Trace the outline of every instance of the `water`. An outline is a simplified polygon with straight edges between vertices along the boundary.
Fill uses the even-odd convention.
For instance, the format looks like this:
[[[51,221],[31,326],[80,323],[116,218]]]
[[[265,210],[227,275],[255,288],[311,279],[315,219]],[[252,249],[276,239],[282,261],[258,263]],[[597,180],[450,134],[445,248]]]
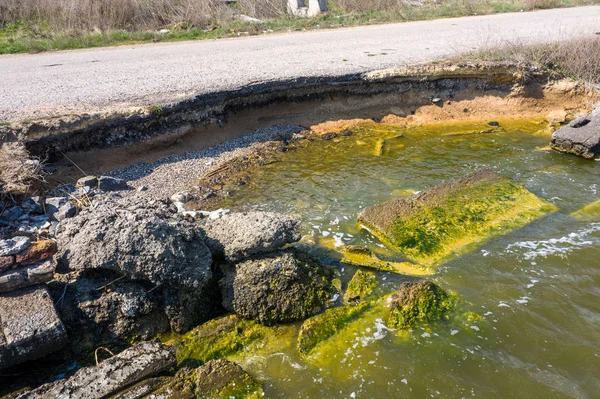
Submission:
[[[518,231],[488,241],[472,253],[461,256],[438,269],[431,280],[460,296],[465,309],[483,316],[481,320],[435,324],[426,330],[420,328],[403,334],[387,330],[375,321],[372,327],[347,340],[339,349],[340,356],[318,365],[304,361],[292,348],[288,352],[247,360],[244,365],[249,371],[263,379],[267,397],[278,398],[462,398],[473,397],[496,398],[600,398],[600,223],[576,221],[568,214],[600,198],[599,163],[538,149],[549,143],[549,136],[536,121],[501,121],[505,131],[482,134],[442,136],[447,128],[401,130],[405,137],[396,138],[389,132],[366,132],[332,140],[304,143],[305,147],[279,155],[280,162],[269,164],[253,172],[251,181],[238,189],[224,205],[236,210],[254,209],[285,212],[301,216],[304,227],[304,242],[326,263],[339,269],[348,280],[356,269],[337,262],[330,252],[341,244],[364,244],[381,250],[379,242],[356,227],[356,217],[362,208],[418,191],[486,167],[523,185],[537,195],[556,204],[561,210]],[[383,289],[393,289],[404,277],[385,273],[378,273]],[[388,136],[382,155],[375,155],[377,141]]]

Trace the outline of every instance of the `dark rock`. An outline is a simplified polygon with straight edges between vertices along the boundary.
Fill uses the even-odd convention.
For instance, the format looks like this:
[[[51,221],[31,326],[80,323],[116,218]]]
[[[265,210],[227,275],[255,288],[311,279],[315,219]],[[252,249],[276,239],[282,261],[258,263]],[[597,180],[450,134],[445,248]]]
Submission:
[[[335,290],[331,284],[332,276],[331,272],[323,267],[315,258],[308,254],[294,249],[288,249],[265,255],[253,257],[235,265],[227,265],[223,267],[225,276],[220,282],[223,295],[223,305],[226,309],[234,312],[241,317],[256,320],[265,325],[295,321],[304,319],[313,315],[322,309],[329,301]]]
[[[205,237],[201,229],[191,222],[176,218],[167,207],[145,208],[141,205],[131,206],[126,208],[116,202],[111,201],[100,204],[94,209],[86,210],[76,217],[62,222],[57,230],[59,267],[74,271],[97,269],[113,270],[130,278],[144,280],[161,286],[168,298],[165,310],[175,331],[184,331],[205,320],[212,310],[207,302],[212,278],[211,264],[212,260],[211,254],[204,242]]]
[[[118,392],[124,388],[143,379],[157,374],[172,367],[176,364],[175,352],[173,348],[167,347],[159,342],[144,342],[136,346],[128,349],[102,362],[98,366],[82,368],[69,378],[46,384],[20,397],[24,399],[51,399],[58,398],[81,399],[99,399]]]
[[[126,190],[128,187],[127,182],[124,180],[108,176],[101,176],[98,181],[98,188],[103,191],[108,192],[113,191]]]
[[[67,338],[64,327],[56,312],[51,298],[45,286],[35,286],[26,288],[10,293],[0,294],[0,369],[44,356],[57,350],[66,344]]]
[[[27,237],[22,236],[18,236],[13,238],[4,240],[0,240],[0,256],[15,255],[21,252],[27,248],[31,245],[31,240]]]
[[[492,121],[488,123],[489,126],[498,127],[500,126],[499,122],[495,121]]]
[[[300,221],[292,216],[278,213],[266,212],[249,212],[247,213],[232,213],[215,220],[206,220],[203,225],[207,238],[206,242],[214,256],[223,257],[231,263],[252,255],[271,252],[287,244],[298,241],[301,237],[299,231]]]
[[[590,114],[578,118],[574,120],[554,133],[550,144],[552,148],[558,151],[569,153],[587,158],[593,158],[596,153],[600,152],[600,108]]]
[[[50,218],[52,220],[57,221],[61,221],[67,218],[75,216],[77,212],[77,210],[66,197],[54,197],[52,198],[47,198],[45,202],[45,207],[46,213]]]
[[[22,288],[52,280],[56,268],[53,260],[48,260],[46,261],[13,269],[0,273],[0,293],[13,291]]]
[[[86,176],[77,180],[76,187],[87,187],[93,189],[98,185],[98,178],[95,176]]]
[[[23,209],[17,206],[15,206],[4,210],[0,216],[3,220],[10,222],[14,222],[18,220],[23,214]]]

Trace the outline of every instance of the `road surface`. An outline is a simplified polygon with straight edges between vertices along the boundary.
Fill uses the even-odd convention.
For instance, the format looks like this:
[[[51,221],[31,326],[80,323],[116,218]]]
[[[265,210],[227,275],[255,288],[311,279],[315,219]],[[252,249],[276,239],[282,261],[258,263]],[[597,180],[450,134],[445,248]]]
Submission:
[[[522,13],[517,13],[327,30],[214,40],[136,45],[32,54],[0,56],[0,122],[35,119],[51,116],[118,110],[134,106],[165,104],[209,92],[238,88],[251,83],[310,76],[332,76],[373,70],[440,59],[482,46],[513,42],[531,43],[600,33],[600,6],[593,6]]]

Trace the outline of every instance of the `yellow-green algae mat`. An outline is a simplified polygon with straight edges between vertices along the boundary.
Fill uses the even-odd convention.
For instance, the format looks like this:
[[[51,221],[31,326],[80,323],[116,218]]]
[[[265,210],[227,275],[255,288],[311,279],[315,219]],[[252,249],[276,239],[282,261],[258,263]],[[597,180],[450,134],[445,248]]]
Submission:
[[[431,188],[410,198],[394,200],[365,209],[359,215],[358,220],[360,225],[369,231],[389,247],[399,252],[412,261],[422,266],[429,267],[436,266],[459,254],[468,253],[490,238],[522,228],[534,220],[556,210],[556,206],[538,197],[523,187],[508,180],[488,170],[484,170],[466,176],[460,179]]]
[[[600,200],[587,205],[580,209],[570,214],[570,216],[580,221],[585,222],[596,222],[600,221]]]

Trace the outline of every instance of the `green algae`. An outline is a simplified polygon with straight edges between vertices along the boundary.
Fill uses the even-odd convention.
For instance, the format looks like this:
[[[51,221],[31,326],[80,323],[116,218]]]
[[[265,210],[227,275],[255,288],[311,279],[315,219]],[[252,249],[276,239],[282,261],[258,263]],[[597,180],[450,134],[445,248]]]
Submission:
[[[434,187],[409,199],[399,199],[365,209],[359,216],[359,223],[387,245],[401,253],[414,262],[427,266],[436,265],[459,252],[468,252],[492,237],[521,228],[538,218],[557,209],[553,204],[539,198],[521,186],[488,171],[481,171],[453,182]]]
[[[455,298],[447,293],[438,286],[428,281],[422,281],[415,283],[403,283],[400,287],[398,293],[394,294],[391,299],[391,307],[387,323],[388,328],[406,329],[411,328],[417,325],[434,322],[440,320],[445,319],[455,307]]]
[[[352,302],[363,301],[367,296],[373,292],[377,285],[377,281],[375,273],[371,272],[365,272],[358,269],[348,284],[346,291],[344,295],[344,300],[347,302]]]
[[[580,209],[570,214],[570,216],[580,221],[585,222],[595,222],[600,221],[600,200],[599,200],[587,205]]]
[[[276,351],[291,344],[296,329],[293,325],[275,326],[268,327],[253,321],[240,319],[234,315],[229,315],[208,322],[184,334],[171,334],[160,337],[164,343],[175,347],[178,365],[195,365],[202,364],[210,360],[222,358],[235,358],[239,355],[246,355],[258,352]]]
[[[320,314],[306,320],[302,325],[298,334],[297,347],[299,352],[306,355],[314,351],[318,345],[333,337],[346,328],[349,323],[359,318],[374,307],[373,301],[353,306],[344,306],[330,309]]]
[[[361,266],[394,273],[417,276],[421,276],[433,274],[433,270],[426,267],[408,262],[397,262],[380,259],[376,254],[366,247],[353,245],[354,246],[347,246],[342,249],[342,257],[341,262],[352,265]]]

